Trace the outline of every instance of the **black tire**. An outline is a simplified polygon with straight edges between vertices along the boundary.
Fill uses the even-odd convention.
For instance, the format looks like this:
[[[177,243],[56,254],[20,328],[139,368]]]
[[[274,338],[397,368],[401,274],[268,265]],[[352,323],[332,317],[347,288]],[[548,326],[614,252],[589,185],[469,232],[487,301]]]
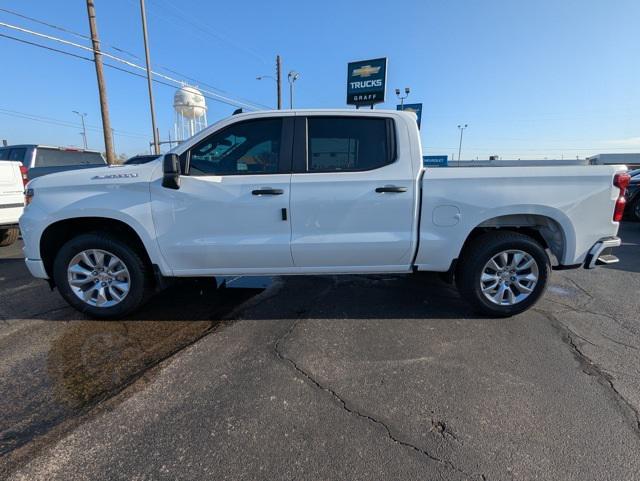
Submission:
[[[19,236],[19,228],[15,227],[10,227],[12,228],[0,229],[0,247],[3,247],[11,245],[16,242]]]
[[[80,235],[66,242],[59,251],[54,261],[53,268],[53,279],[60,293],[69,304],[79,311],[93,318],[106,319],[120,318],[132,312],[141,306],[148,298],[152,290],[152,274],[150,266],[146,263],[138,252],[124,241],[107,233],[96,232]],[[81,252],[90,249],[98,249],[106,251],[115,255],[124,263],[129,272],[130,288],[128,293],[118,304],[108,307],[99,307],[88,304],[83,301],[72,291],[68,280],[67,269],[72,259]]]
[[[520,313],[532,307],[544,293],[546,289],[551,270],[550,260],[543,247],[534,239],[528,236],[513,232],[490,232],[482,235],[474,240],[465,249],[458,263],[456,274],[456,284],[462,297],[473,306],[475,310],[482,314],[494,317],[509,317]],[[496,255],[507,250],[515,250],[522,251],[531,256],[537,264],[538,270],[538,279],[531,293],[521,301],[511,305],[500,305],[489,300],[482,291],[480,279],[486,264]]]

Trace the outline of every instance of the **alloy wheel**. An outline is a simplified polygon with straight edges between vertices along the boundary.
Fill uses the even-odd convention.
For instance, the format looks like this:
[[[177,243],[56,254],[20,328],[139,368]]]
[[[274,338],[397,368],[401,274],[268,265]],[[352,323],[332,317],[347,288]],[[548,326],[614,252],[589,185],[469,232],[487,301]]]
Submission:
[[[81,300],[91,306],[105,308],[117,305],[127,296],[131,287],[130,273],[124,262],[114,254],[100,249],[89,249],[80,252],[70,260],[67,270],[67,276],[69,285],[74,294]]]
[[[480,276],[480,287],[483,294],[491,303],[503,306],[511,306],[519,303],[528,298],[535,288],[539,279],[539,267],[533,256],[521,250],[506,250],[494,255],[485,265]]]

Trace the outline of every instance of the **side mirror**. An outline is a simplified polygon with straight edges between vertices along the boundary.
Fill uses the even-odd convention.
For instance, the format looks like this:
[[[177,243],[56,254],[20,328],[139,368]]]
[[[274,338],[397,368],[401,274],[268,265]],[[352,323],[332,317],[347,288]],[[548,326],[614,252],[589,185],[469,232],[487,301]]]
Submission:
[[[163,161],[163,175],[162,186],[166,188],[174,189],[176,190],[180,188],[180,163],[178,155],[174,153],[169,153],[164,156]]]

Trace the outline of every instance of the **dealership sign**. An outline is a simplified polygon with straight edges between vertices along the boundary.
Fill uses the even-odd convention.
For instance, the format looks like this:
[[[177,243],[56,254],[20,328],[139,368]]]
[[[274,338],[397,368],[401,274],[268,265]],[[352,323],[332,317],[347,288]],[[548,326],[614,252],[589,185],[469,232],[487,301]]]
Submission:
[[[387,58],[379,58],[368,60],[348,63],[347,90],[347,104],[359,106],[362,105],[371,105],[384,102],[385,98],[386,82]]]
[[[419,129],[421,124],[422,107],[422,103],[417,103],[415,104],[409,104],[397,105],[397,110],[401,110],[415,113],[417,117],[417,124]]]
[[[423,157],[423,167],[448,167],[448,155],[428,155]]]

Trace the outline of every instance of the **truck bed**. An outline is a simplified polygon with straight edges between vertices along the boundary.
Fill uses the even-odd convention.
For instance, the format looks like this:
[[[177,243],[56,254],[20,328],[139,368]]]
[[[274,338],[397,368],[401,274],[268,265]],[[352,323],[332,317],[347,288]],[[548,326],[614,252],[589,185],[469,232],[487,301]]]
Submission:
[[[627,170],[624,165],[598,165],[594,166],[556,166],[461,168],[426,168],[423,173],[419,246],[415,264],[419,270],[447,271],[451,266],[451,260],[456,259],[470,233],[476,228],[510,226],[538,230],[551,246],[559,264],[567,266],[583,263],[589,251],[599,239],[616,236],[619,225],[613,221],[613,209],[620,190],[613,185],[614,174]]]

